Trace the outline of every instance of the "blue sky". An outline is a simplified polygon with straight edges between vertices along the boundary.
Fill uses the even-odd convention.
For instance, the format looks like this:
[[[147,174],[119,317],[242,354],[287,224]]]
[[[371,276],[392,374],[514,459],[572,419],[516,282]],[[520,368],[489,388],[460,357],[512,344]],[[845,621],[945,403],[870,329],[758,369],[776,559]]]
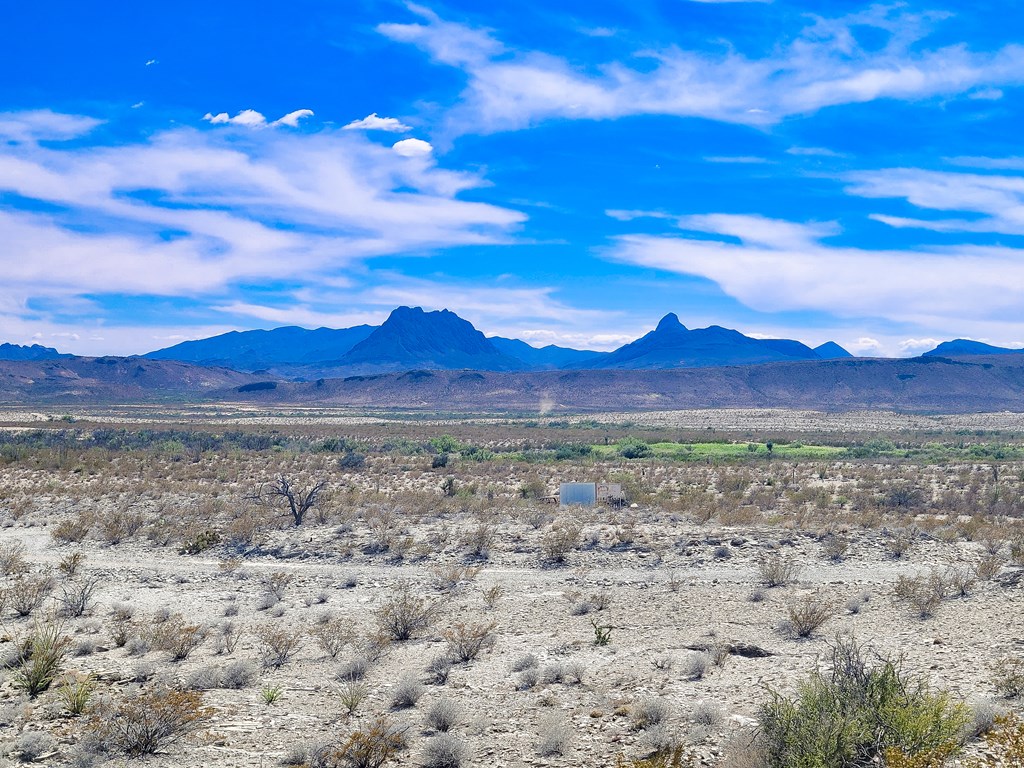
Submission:
[[[496,4],[457,2],[410,4],[374,0],[200,3],[189,1],[140,3],[116,17],[98,16],[87,3],[19,3],[6,10],[0,97],[0,340],[48,345],[80,354],[136,353],[233,329],[380,323],[397,304],[453,309],[488,334],[608,350],[639,336],[672,310],[690,327],[720,324],[754,335],[790,337],[815,345],[831,338],[860,354],[908,356],[954,336],[1024,346],[1024,88],[1024,13],[1011,0],[890,4],[655,0]]]

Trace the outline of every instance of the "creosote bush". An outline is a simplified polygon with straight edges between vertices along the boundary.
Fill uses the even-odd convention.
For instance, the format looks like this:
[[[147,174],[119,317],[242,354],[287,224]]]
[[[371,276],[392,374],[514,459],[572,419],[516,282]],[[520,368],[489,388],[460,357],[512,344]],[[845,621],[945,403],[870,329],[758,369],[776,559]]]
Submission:
[[[201,693],[193,691],[181,691],[163,687],[127,696],[116,703],[106,703],[97,708],[87,725],[87,730],[106,750],[136,757],[152,754],[201,727],[213,715],[213,710],[203,705]]]
[[[784,586],[794,581],[798,578],[801,568],[793,558],[784,556],[778,552],[761,560],[759,564],[759,573],[763,584],[768,587],[777,587]]]
[[[496,626],[496,622],[486,623],[460,623],[440,633],[447,642],[450,657],[462,662],[468,662],[474,660],[481,651],[494,645],[495,639],[493,632]]]
[[[415,595],[408,584],[401,584],[395,590],[395,594],[377,609],[375,613],[378,625],[382,634],[392,640],[400,642],[408,640],[429,625],[437,607],[425,598]]]
[[[386,716],[379,716],[351,734],[341,746],[330,757],[330,765],[342,768],[380,768],[399,752],[407,747],[406,727],[397,724]]]
[[[901,660],[876,655],[872,658],[853,639],[839,637],[832,648],[831,669],[825,672],[818,671],[799,685],[795,697],[787,698],[771,690],[759,713],[759,742],[764,764],[770,768],[853,766],[870,766],[890,748],[910,756],[940,749],[959,750],[962,734],[971,717],[969,707],[952,701],[946,692],[931,692],[924,680],[903,672]]]

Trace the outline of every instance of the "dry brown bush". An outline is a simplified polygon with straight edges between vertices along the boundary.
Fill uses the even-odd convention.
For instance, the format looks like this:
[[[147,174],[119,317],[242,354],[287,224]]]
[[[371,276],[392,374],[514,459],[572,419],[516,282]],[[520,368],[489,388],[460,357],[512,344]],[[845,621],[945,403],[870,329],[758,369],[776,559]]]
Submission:
[[[448,644],[449,654],[452,658],[464,662],[472,661],[485,649],[493,646],[495,642],[494,630],[497,626],[496,622],[486,623],[460,623],[441,632],[442,636]]]
[[[98,741],[104,749],[136,757],[153,754],[196,730],[212,717],[214,710],[203,705],[202,694],[196,691],[180,691],[163,687],[130,695],[115,703],[107,702],[97,707],[86,726],[86,731]]]
[[[300,628],[289,630],[272,625],[263,625],[255,630],[259,655],[264,666],[268,667],[279,668],[288,662],[301,645],[305,635],[304,629]]]
[[[153,626],[150,631],[150,637],[153,648],[170,653],[172,661],[179,661],[187,659],[190,654],[203,643],[207,636],[206,628],[200,625],[194,625],[187,623],[183,616],[176,614]]]
[[[436,604],[414,594],[408,584],[403,583],[396,587],[393,595],[376,610],[375,614],[380,631],[386,637],[392,640],[401,642],[409,639],[414,635],[428,626],[437,610]]]

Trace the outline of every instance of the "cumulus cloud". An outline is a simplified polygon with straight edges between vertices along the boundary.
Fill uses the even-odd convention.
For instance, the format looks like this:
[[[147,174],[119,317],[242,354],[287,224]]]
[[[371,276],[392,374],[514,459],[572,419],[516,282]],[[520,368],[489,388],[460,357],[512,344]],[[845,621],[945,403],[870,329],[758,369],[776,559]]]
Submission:
[[[433,150],[432,145],[426,141],[414,138],[399,141],[393,144],[392,148],[394,152],[404,157],[422,157],[430,154]]]
[[[346,130],[376,130],[401,133],[413,130],[410,126],[403,124],[400,120],[390,117],[380,117],[374,112],[362,119],[354,120],[343,127]]]
[[[263,114],[253,109],[244,109],[232,117],[225,112],[215,114],[207,112],[202,119],[215,125],[230,124],[251,128],[277,127],[283,125],[291,127],[297,127],[300,120],[314,115],[314,111],[307,109],[296,110],[286,114],[280,118],[269,123]]]
[[[960,44],[930,48],[923,42],[943,14],[913,14],[898,6],[879,6],[835,19],[815,18],[792,39],[781,40],[760,58],[747,57],[731,49],[721,53],[676,48],[637,52],[652,64],[638,69],[616,61],[586,71],[573,66],[568,60],[545,52],[509,50],[488,30],[446,21],[425,8],[409,5],[421,22],[380,24],[377,30],[390,39],[420,47],[438,63],[462,69],[469,78],[459,106],[451,113],[449,129],[454,133],[491,132],[520,129],[548,119],[605,119],[642,114],[698,117],[749,125],[772,125],[787,117],[812,113],[825,107],[884,99],[916,99],[963,94],[1024,83],[1024,47],[1011,45],[989,52],[975,52]]]
[[[177,127],[133,144],[108,146],[101,143],[47,146],[32,142],[0,144],[0,194],[10,193],[29,204],[7,202],[0,209],[0,240],[16,258],[6,260],[0,294],[0,314],[28,317],[28,305],[40,306],[76,297],[122,295],[184,297],[231,295],[238,284],[279,279],[315,284],[344,278],[365,260],[382,255],[422,254],[436,248],[505,243],[525,217],[520,212],[459,198],[460,193],[486,183],[479,175],[442,169],[431,163],[413,163],[353,132],[207,131]],[[32,123],[31,115],[7,119],[16,127]],[[80,129],[94,123],[73,120]]]

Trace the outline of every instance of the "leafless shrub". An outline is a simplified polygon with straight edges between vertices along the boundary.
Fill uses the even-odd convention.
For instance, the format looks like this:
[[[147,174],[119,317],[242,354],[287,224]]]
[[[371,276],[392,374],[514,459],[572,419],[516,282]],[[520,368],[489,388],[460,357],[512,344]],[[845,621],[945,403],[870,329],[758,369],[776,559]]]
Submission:
[[[977,583],[977,577],[973,571],[967,568],[949,567],[942,577],[948,591],[952,595],[960,597],[966,597],[970,595]]]
[[[406,583],[397,587],[393,596],[378,608],[375,613],[379,628],[384,635],[395,641],[405,641],[428,626],[437,607],[424,598],[415,595]]]
[[[16,758],[19,763],[30,763],[38,761],[45,755],[56,752],[57,742],[53,736],[43,731],[27,731],[18,736],[12,743],[3,746],[9,748],[8,755]]]
[[[65,556],[58,562],[57,569],[62,576],[68,579],[74,579],[83,565],[86,559],[84,554],[80,552],[72,552]]]
[[[188,658],[191,653],[203,643],[208,633],[204,626],[188,624],[182,616],[175,615],[152,628],[151,632],[152,644],[156,649],[170,653],[172,661],[180,661]]]
[[[53,589],[54,583],[53,579],[44,575],[33,576],[27,575],[21,575],[13,580],[3,591],[0,602],[4,603],[14,610],[17,615],[23,617],[31,615],[33,611],[39,608]]]
[[[463,584],[471,582],[477,577],[481,570],[480,566],[464,566],[449,564],[434,567],[430,569],[432,575],[435,588],[444,592],[450,592]]]
[[[540,557],[542,565],[549,566],[563,565],[567,562],[569,554],[579,546],[582,529],[577,525],[570,523],[563,522],[554,524],[542,538],[540,548]]]
[[[61,585],[61,594],[58,598],[60,605],[60,614],[66,617],[81,617],[86,613],[90,605],[93,594],[100,581],[98,575],[77,581],[66,582]]]
[[[922,619],[932,618],[946,594],[946,586],[940,574],[936,570],[927,574],[907,575],[899,576],[894,587],[894,594],[897,599],[907,603],[918,617]]]
[[[194,691],[178,691],[164,687],[129,695],[118,702],[100,706],[88,722],[87,730],[106,750],[136,757],[152,754],[196,730],[212,716],[212,709],[203,706],[201,694]]]
[[[82,542],[88,535],[92,525],[92,521],[85,515],[79,515],[74,518],[63,520],[53,527],[50,534],[52,539],[59,545]]]
[[[768,587],[775,587],[784,586],[796,580],[799,576],[801,569],[798,563],[791,557],[786,557],[779,553],[775,553],[762,559],[759,564],[759,572],[762,582]]]
[[[495,643],[494,630],[497,625],[494,621],[490,623],[458,623],[441,633],[443,638],[447,641],[450,656],[462,662],[468,662],[474,660],[483,649],[492,647]]]
[[[255,630],[258,653],[262,662],[265,667],[279,668],[288,662],[301,645],[305,634],[301,628],[289,630],[272,625],[264,625]]]
[[[315,506],[326,487],[326,481],[322,480],[305,489],[295,487],[290,479],[281,475],[275,483],[260,491],[259,498],[268,497],[281,500],[286,504],[286,515],[290,516],[295,526],[299,526],[303,523],[306,513]]]
[[[346,618],[330,618],[313,626],[310,631],[318,646],[334,660],[345,646],[353,642],[355,635],[350,622]]]
[[[333,763],[341,768],[380,768],[397,753],[406,748],[407,744],[406,732],[408,727],[399,725],[385,716],[379,716],[349,736],[345,742],[332,756]]]
[[[505,587],[501,584],[495,584],[483,590],[483,599],[487,608],[493,610],[499,601],[505,594]]]
[[[706,727],[716,727],[721,725],[724,719],[721,708],[711,702],[700,701],[691,708],[689,715],[689,719],[696,724]]]
[[[511,670],[514,672],[521,672],[527,669],[538,667],[539,662],[537,658],[534,654],[530,653],[519,657],[512,663]]]
[[[916,530],[912,528],[901,528],[891,532],[885,541],[884,545],[890,556],[895,559],[899,559],[906,555],[913,545],[917,536]]]
[[[1001,572],[1004,562],[1002,558],[997,554],[991,554],[983,557],[975,567],[975,573],[978,578],[984,581],[992,581]]]
[[[25,557],[25,548],[23,543],[19,540],[0,544],[0,575],[5,576],[19,576],[25,574],[29,571],[29,567]]]
[[[428,682],[435,685],[444,685],[447,681],[453,666],[452,659],[446,654],[440,654],[433,657],[426,667],[425,671],[427,675]]]
[[[272,573],[263,578],[262,582],[266,591],[274,596],[278,601],[282,600],[286,590],[293,580],[293,575],[285,571],[278,570]]]
[[[120,509],[100,517],[98,523],[98,532],[101,539],[111,545],[117,545],[135,535],[145,524],[145,520],[142,515],[129,509]]]
[[[791,603],[787,607],[787,619],[785,623],[785,629],[796,638],[810,638],[814,632],[832,617],[833,609],[831,605],[814,595],[809,595],[801,600]]]
[[[1016,698],[1024,695],[1024,658],[1013,656],[1003,656],[993,666],[993,680],[998,696],[1009,699]]]

